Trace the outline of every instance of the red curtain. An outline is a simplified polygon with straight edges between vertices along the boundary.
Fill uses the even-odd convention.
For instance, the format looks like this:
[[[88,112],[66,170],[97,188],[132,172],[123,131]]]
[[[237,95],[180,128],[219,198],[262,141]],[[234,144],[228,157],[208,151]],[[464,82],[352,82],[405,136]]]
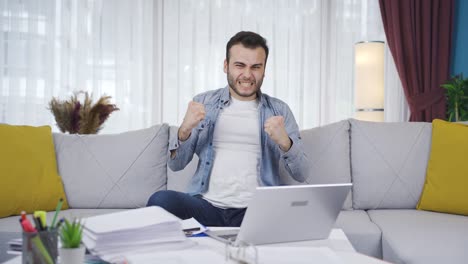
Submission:
[[[410,121],[422,121],[431,122],[434,118],[446,119],[446,102],[443,89],[439,86],[450,78],[450,65],[454,11],[454,0],[379,0],[382,18],[388,44],[398,72],[411,113]]]

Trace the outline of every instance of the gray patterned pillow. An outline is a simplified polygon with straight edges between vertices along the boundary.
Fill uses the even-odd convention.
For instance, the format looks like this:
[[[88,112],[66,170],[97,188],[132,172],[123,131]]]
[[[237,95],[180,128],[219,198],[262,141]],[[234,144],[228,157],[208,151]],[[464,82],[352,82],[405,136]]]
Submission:
[[[90,135],[64,134],[54,133],[54,141],[59,173],[62,178],[69,205],[73,208],[135,208],[145,206],[150,195],[156,191],[166,189],[167,175],[166,167],[169,125],[163,124],[144,129],[117,134]]]
[[[388,123],[360,121],[352,119],[351,124],[351,153],[353,188],[353,209],[390,209],[394,208],[405,209],[415,209],[420,196],[425,179],[426,169],[430,151],[432,127],[431,123],[415,122],[406,122]]]
[[[343,183],[351,183],[350,166],[350,154],[349,131],[349,124],[348,120],[345,120],[320,127],[305,130],[301,131],[301,135],[304,146],[304,150],[309,159],[309,175],[304,184],[320,184]],[[300,184],[293,180],[285,170],[280,165],[280,174],[283,182],[287,184]],[[343,206],[344,210],[352,210],[352,193],[350,192]]]

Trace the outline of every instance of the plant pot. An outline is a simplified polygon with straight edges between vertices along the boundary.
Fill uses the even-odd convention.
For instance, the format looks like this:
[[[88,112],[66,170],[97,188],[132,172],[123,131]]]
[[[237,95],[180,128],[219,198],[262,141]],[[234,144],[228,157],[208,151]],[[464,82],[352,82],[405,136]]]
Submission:
[[[84,263],[85,249],[84,245],[80,245],[80,247],[78,248],[64,248],[60,247],[59,250],[59,256],[60,262],[58,263],[67,264],[82,264]]]

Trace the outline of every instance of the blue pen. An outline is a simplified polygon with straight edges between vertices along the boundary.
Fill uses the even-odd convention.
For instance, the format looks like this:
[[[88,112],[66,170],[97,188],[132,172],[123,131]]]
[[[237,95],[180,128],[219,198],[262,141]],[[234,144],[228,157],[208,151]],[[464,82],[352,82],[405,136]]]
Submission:
[[[61,218],[57,224],[55,228],[58,230],[64,221],[66,219],[62,218]]]

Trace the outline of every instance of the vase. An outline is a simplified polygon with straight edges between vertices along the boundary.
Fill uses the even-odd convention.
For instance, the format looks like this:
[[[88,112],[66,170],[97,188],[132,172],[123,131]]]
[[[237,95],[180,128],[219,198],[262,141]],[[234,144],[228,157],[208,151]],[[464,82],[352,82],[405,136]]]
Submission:
[[[84,263],[84,259],[86,248],[82,245],[81,244],[79,248],[64,248],[60,247],[59,250],[59,256],[60,262],[58,263],[67,264],[82,264]]]

